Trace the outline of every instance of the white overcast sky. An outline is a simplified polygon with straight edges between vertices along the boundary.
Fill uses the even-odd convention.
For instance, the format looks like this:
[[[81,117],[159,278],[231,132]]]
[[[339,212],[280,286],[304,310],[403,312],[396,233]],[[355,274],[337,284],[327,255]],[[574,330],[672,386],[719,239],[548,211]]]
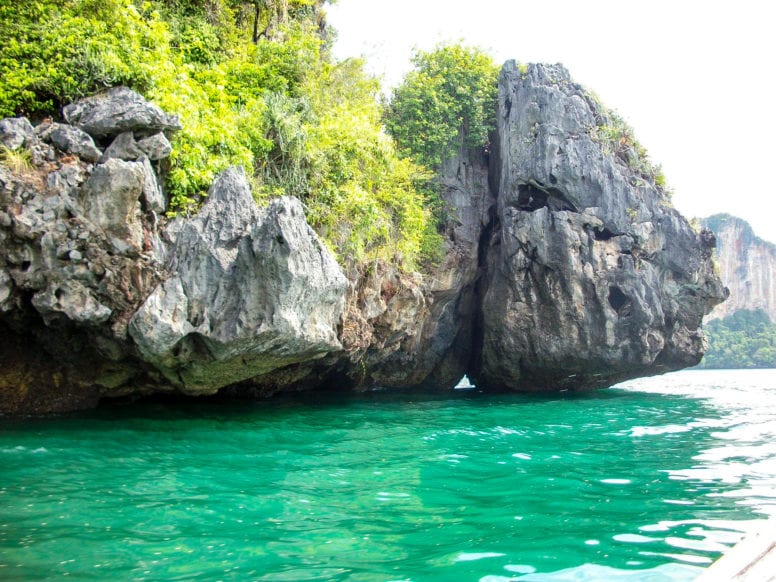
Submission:
[[[587,0],[339,0],[327,9],[329,23],[339,32],[334,54],[338,57],[365,56],[371,71],[382,77],[385,88],[397,83],[411,66],[409,59],[413,48],[429,50],[441,42],[459,41],[486,49],[499,63],[511,58],[523,62],[564,63],[575,80],[596,92],[605,104],[619,112],[630,124],[655,163],[661,164],[674,194],[674,204],[688,219],[725,211],[748,220],[759,236],[776,243],[776,94],[776,4],[770,0],[697,1],[693,0]]]

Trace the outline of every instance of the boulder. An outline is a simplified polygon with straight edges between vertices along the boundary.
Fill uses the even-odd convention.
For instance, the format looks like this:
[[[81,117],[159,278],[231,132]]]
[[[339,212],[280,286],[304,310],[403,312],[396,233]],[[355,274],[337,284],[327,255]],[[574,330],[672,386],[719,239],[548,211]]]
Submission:
[[[96,162],[101,159],[102,153],[96,146],[91,136],[80,129],[66,124],[56,123],[52,123],[50,129],[45,132],[46,140],[59,149],[64,152],[76,155],[82,159],[89,162]]]
[[[128,162],[116,159],[109,159],[106,163],[96,166],[93,172],[84,185],[80,195],[80,200],[83,207],[85,216],[89,221],[103,229],[110,239],[115,249],[123,253],[130,249],[141,250],[143,245],[143,232],[140,213],[140,199],[143,192],[145,179],[142,163]]]
[[[29,147],[35,139],[34,129],[28,119],[23,117],[16,118],[7,118],[0,120],[0,145],[10,150],[15,150],[24,146]]]
[[[140,161],[142,165],[144,179],[143,186],[143,202],[145,209],[159,214],[165,211],[167,202],[154,170],[148,158],[144,156]]]
[[[343,311],[347,281],[336,261],[306,222],[299,200],[286,197],[274,200],[266,209],[259,209],[252,198],[245,174],[241,169],[233,168],[219,175],[210,190],[207,202],[198,215],[183,224],[171,253],[169,278],[154,290],[132,318],[129,331],[141,355],[182,391],[195,394],[212,393],[224,386],[248,380],[257,385],[277,371],[295,364],[312,362],[341,349],[336,330]]]
[[[168,157],[172,151],[172,146],[162,131],[141,139],[137,141],[137,146],[151,161],[157,161]]]
[[[132,131],[126,131],[117,135],[106,149],[103,156],[102,161],[106,161],[109,159],[114,158],[126,161],[135,161],[145,156],[144,152],[139,148],[135,139]]]
[[[66,122],[83,130],[96,138],[115,136],[126,131],[153,132],[179,130],[181,126],[177,116],[167,114],[135,92],[125,87],[115,87],[103,93],[82,99],[63,108],[63,114]]]
[[[158,213],[164,212],[166,208],[166,200],[155,171],[150,161],[152,159],[160,159],[159,154],[163,152],[158,147],[155,151],[153,144],[161,143],[157,135],[161,137],[170,149],[166,151],[166,156],[170,153],[171,147],[165,137],[160,133],[152,136],[151,141],[141,140],[144,145],[140,148],[140,143],[135,140],[133,132],[127,131],[118,135],[106,149],[102,158],[103,162],[112,159],[137,162],[141,165],[143,176],[143,189],[142,194],[143,208]],[[151,159],[146,150],[150,151],[155,157]]]

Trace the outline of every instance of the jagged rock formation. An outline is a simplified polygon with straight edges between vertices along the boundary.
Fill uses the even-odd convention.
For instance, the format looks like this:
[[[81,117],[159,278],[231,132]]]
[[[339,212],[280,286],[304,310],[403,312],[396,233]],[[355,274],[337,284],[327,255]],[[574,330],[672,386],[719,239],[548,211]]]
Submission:
[[[509,61],[500,74],[496,174],[498,180],[497,229],[488,252],[487,290],[483,298],[480,349],[471,375],[481,387],[532,390],[576,389],[606,386],[629,377],[652,374],[697,364],[704,352],[701,318],[724,297],[723,290],[710,261],[715,238],[708,231],[696,234],[678,212],[669,206],[655,187],[629,167],[627,156],[615,156],[592,134],[602,113],[599,105],[581,89],[561,66],[531,66],[525,74]]]
[[[465,372],[485,389],[552,390],[603,387],[628,377],[671,370],[696,363],[702,354],[701,317],[724,297],[710,259],[715,240],[709,232],[695,233],[650,184],[594,139],[599,107],[557,66],[532,65],[524,75],[508,62],[500,78],[499,123],[491,153],[463,150],[450,157],[439,174],[441,195],[449,207],[444,260],[423,274],[408,274],[382,261],[352,267],[346,275],[307,224],[299,201],[282,197],[261,210],[254,204],[243,172],[232,168],[215,180],[204,208],[194,218],[166,221],[162,214],[167,204],[158,180],[159,162],[170,153],[169,136],[180,124],[124,87],[67,106],[64,123],[46,123],[34,128],[23,119],[0,121],[0,140],[10,148],[26,147],[31,153],[32,169],[14,173],[0,166],[0,331],[6,339],[0,347],[0,412],[54,411],[91,405],[102,397],[170,391],[192,394],[228,393],[265,395],[288,389],[452,388]]]
[[[4,339],[0,354],[0,411],[44,411],[70,409],[94,403],[105,391],[117,389],[139,378],[142,367],[132,358],[133,349],[125,342],[128,319],[164,274],[160,258],[164,253],[156,210],[163,202],[155,168],[143,152],[129,162],[112,158],[95,166],[115,134],[104,130],[98,139],[71,125],[45,122],[33,129],[26,119],[6,120],[0,128],[2,142],[28,149],[32,165],[15,173],[0,165],[0,244],[3,252],[0,267],[0,327]],[[158,108],[144,102],[135,108],[137,115],[161,114]],[[145,135],[167,140],[156,128],[136,126]]]
[[[0,329],[5,340],[0,348],[0,411],[55,411],[91,405],[100,397],[173,390],[193,394],[212,393],[225,386],[246,380],[268,392],[301,380],[324,354],[343,351],[337,335],[348,284],[338,264],[306,223],[300,201],[282,197],[263,210],[254,203],[244,174],[235,168],[222,174],[212,186],[207,204],[194,219],[174,221],[162,228],[165,201],[157,177],[156,162],[171,152],[165,132],[178,128],[177,121],[125,89],[85,100],[69,109],[68,118],[82,124],[92,135],[67,124],[43,123],[34,130],[27,120],[7,120],[0,128],[3,141],[30,149],[33,166],[15,175],[0,165],[0,238],[3,262],[0,271]]]
[[[742,219],[726,214],[718,214],[702,220],[702,224],[714,232],[718,242],[715,255],[719,264],[721,279],[731,292],[728,300],[714,308],[707,318],[707,321],[724,318],[740,310],[764,310],[772,322],[776,323],[776,246],[757,237],[748,223]]]
[[[313,361],[331,352],[342,350],[335,331],[343,310],[347,281],[339,266],[306,222],[301,203],[293,198],[275,199],[266,210],[256,207],[242,169],[233,168],[221,174],[211,188],[207,202],[199,214],[182,225],[170,254],[169,278],[157,286],[131,319],[129,332],[144,359],[160,370],[171,384],[190,394],[211,394],[224,386],[249,379],[260,384],[263,376],[292,364]]]
[[[141,96],[126,87],[116,87],[104,92],[63,107],[63,116],[68,123],[96,138],[114,137],[127,132],[137,132],[142,136],[157,135],[161,132],[181,129],[178,118],[167,114],[157,107],[149,103]]]

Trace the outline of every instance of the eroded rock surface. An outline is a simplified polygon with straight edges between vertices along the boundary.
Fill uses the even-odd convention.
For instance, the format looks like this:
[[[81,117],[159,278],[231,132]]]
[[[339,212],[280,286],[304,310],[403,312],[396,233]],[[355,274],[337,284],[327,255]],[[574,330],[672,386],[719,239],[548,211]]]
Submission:
[[[115,136],[127,131],[138,131],[150,133],[161,131],[174,131],[182,128],[177,116],[167,114],[135,92],[125,87],[115,87],[107,91],[78,101],[63,108],[63,116],[67,122],[96,138]]]
[[[481,339],[472,373],[479,387],[487,389],[555,390],[603,387],[624,379],[682,368],[699,362],[705,349],[700,320],[726,294],[711,263],[714,236],[707,232],[696,233],[655,186],[629,166],[628,155],[617,155],[608,144],[595,138],[605,112],[575,83],[561,66],[532,65],[524,75],[513,62],[506,63],[499,80],[498,138],[499,164],[495,170],[498,181],[497,227],[488,252],[486,292],[482,300]]]
[[[247,380],[261,384],[261,377],[288,366],[317,359],[342,349],[335,331],[343,311],[347,281],[339,266],[306,222],[301,202],[289,197],[275,199],[266,210],[256,207],[243,171],[234,167],[218,176],[209,193],[208,201],[198,215],[182,226],[171,254],[169,277],[155,289],[130,321],[130,333],[144,359],[158,368],[170,382],[188,393],[212,393],[225,386]]]
[[[427,267],[423,277],[403,274],[394,266],[379,262],[367,264],[350,277],[353,281],[343,326],[343,341],[349,353],[344,375],[335,377],[337,384],[363,389],[378,387],[415,388],[438,390],[451,389],[467,371],[472,345],[474,315],[477,311],[476,287],[479,276],[480,244],[494,202],[489,185],[487,156],[481,151],[463,149],[446,161],[438,177],[441,198],[445,203],[449,217],[445,225],[443,257],[438,265]]]
[[[104,164],[93,164],[101,155],[92,138],[79,129],[65,124],[44,122],[32,131],[25,130],[21,144],[29,153],[30,167],[14,173],[0,165],[0,324],[3,340],[0,350],[0,412],[43,412],[65,410],[94,404],[101,395],[136,381],[140,388],[147,379],[126,336],[127,320],[163,275],[163,268],[156,255],[164,255],[156,216],[140,204],[145,189],[160,189],[155,169],[146,172],[142,163],[111,160]]]
[[[449,389],[466,373],[486,390],[558,390],[602,387],[627,378],[681,368],[698,362],[704,347],[700,326],[702,316],[726,295],[712,265],[713,234],[693,231],[649,177],[633,167],[634,153],[600,140],[607,113],[558,66],[531,65],[524,74],[507,62],[500,79],[498,126],[489,151],[461,150],[450,156],[438,176],[441,198],[448,204],[443,259],[418,275],[381,261],[352,266],[346,275],[306,222],[300,201],[283,196],[258,209],[243,172],[235,167],[218,176],[199,215],[167,221],[160,162],[172,151],[168,134],[180,126],[177,120],[123,87],[65,107],[66,124],[47,121],[35,127],[22,118],[0,121],[0,142],[11,149],[26,147],[33,167],[15,172],[0,167],[0,413],[48,412],[90,406],[103,397],[157,393],[268,395],[281,390],[338,388],[362,390],[378,388]]]
[[[0,274],[0,331],[5,339],[0,348],[0,412],[49,412],[94,405],[101,397],[176,391],[188,394],[211,394],[225,386],[247,383],[249,389],[268,394],[317,372],[322,357],[343,352],[337,333],[348,283],[340,267],[306,222],[300,201],[281,197],[262,210],[254,203],[244,172],[235,167],[221,174],[213,185],[206,205],[196,217],[168,222],[156,162],[170,153],[170,143],[163,131],[177,126],[177,121],[125,89],[83,101],[67,109],[68,117],[86,129],[48,121],[33,129],[27,121],[11,120],[1,126],[5,142],[30,149],[32,166],[15,174],[0,165],[0,240],[2,251]],[[102,153],[95,140],[108,145]]]

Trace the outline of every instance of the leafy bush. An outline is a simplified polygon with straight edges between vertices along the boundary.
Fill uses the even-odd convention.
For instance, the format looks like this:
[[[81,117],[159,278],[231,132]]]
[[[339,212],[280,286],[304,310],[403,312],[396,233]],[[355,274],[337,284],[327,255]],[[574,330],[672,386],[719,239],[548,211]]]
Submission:
[[[430,52],[417,51],[413,58],[415,69],[406,76],[403,83],[394,90],[385,118],[386,127],[397,142],[401,153],[430,168],[436,168],[453,153],[463,137],[466,146],[478,147],[487,145],[489,133],[495,126],[498,69],[490,57],[480,50],[459,45],[447,45]]]
[[[604,106],[595,94],[590,93],[593,105],[596,111],[596,125],[589,131],[592,138],[602,144],[607,152],[617,157],[641,178],[655,186],[662,197],[666,202],[670,200],[672,192],[667,184],[666,179],[661,167],[652,163],[646,149],[636,138],[633,130],[618,113]]]
[[[34,116],[58,111],[63,104],[114,85],[124,84],[142,91],[151,86],[156,64],[167,60],[169,36],[165,25],[147,4],[141,11],[129,0],[42,0],[35,2],[3,2],[0,6],[0,17],[7,37],[0,47],[0,117],[23,114]]]
[[[166,187],[172,214],[197,212],[216,173],[236,163],[253,172],[254,188],[258,200],[287,193],[300,197],[307,206],[309,220],[343,261],[400,257],[408,269],[415,266],[425,249],[433,248],[434,234],[419,186],[429,179],[422,168],[398,156],[392,140],[382,131],[376,81],[365,74],[360,60],[329,63],[320,20],[320,0],[184,0],[135,2],[131,0],[43,0],[32,3],[4,3],[0,8],[2,20],[10,24],[9,42],[0,47],[0,116],[58,114],[60,105],[112,85],[125,84],[139,91],[162,108],[180,116],[183,129],[176,134],[166,170]],[[261,34],[254,38],[254,24]]]

